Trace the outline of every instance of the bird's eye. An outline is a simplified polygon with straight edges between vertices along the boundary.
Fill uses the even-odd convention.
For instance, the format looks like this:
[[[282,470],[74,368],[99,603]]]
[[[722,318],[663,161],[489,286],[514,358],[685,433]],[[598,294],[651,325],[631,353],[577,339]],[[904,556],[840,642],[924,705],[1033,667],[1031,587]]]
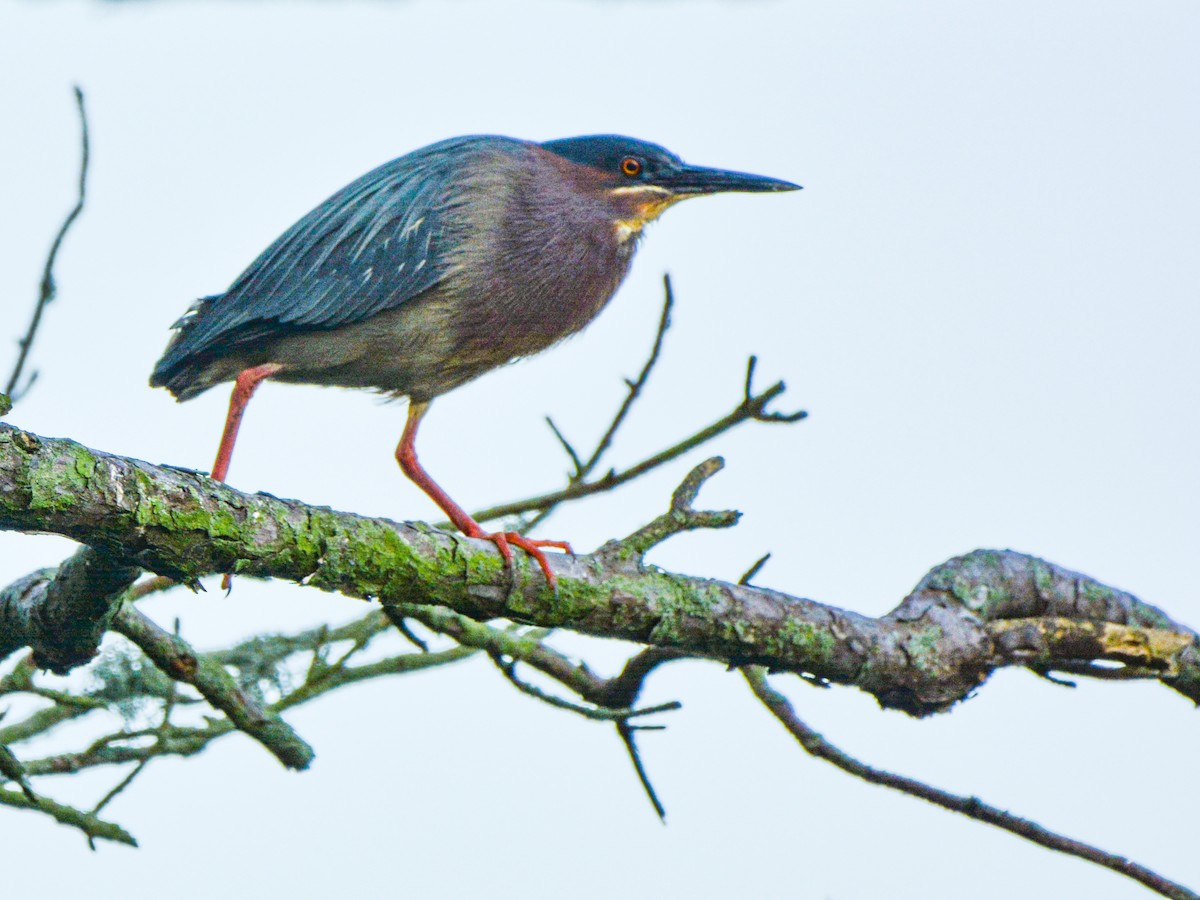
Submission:
[[[643,165],[641,161],[635,157],[627,156],[621,162],[620,167],[623,174],[630,177],[635,177],[642,173]]]

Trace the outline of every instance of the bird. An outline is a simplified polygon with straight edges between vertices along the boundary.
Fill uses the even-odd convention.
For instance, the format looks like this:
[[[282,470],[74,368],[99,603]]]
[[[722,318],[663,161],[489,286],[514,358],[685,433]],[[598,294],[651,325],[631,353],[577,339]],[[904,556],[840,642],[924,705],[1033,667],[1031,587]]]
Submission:
[[[509,568],[514,545],[535,559],[551,588],[557,585],[543,547],[573,552],[566,541],[535,540],[514,532],[487,532],[435,482],[419,461],[414,447],[419,424],[435,398],[495,368],[542,351],[584,328],[607,304],[623,280],[647,225],[680,200],[724,192],[780,192],[800,189],[790,181],[690,164],[658,144],[619,135],[601,134],[537,142],[493,135],[462,136],[437,142],[383,164],[338,191],[285,231],[222,293],[198,299],[178,321],[149,381],[184,402],[221,383],[234,382],[226,420],[211,477],[225,481],[245,407],[262,381],[372,389],[394,398],[408,397],[407,419],[395,455],[402,471],[439,506],[463,535],[493,541]]]

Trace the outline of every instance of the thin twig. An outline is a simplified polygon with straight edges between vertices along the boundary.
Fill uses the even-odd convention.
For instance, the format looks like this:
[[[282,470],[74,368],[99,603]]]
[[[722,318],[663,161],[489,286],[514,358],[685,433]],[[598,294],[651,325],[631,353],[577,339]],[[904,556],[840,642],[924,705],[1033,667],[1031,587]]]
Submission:
[[[384,607],[383,611],[396,629],[402,636],[423,653],[430,653],[428,643],[413,632],[406,619],[391,607]]]
[[[549,693],[522,679],[516,673],[517,660],[504,658],[501,654],[492,652],[488,655],[507,680],[523,693],[557,708],[568,710],[594,721],[624,721],[657,713],[675,711],[683,707],[677,700],[641,709],[593,707],[583,706]]]
[[[646,384],[659,359],[664,341],[665,335],[670,326],[670,320],[674,302],[672,286],[669,274],[663,275],[664,296],[663,305],[650,354],[637,378],[632,382],[626,381],[628,392],[621,405],[608,427],[579,473],[582,479],[592,472],[610,447],[614,438]]]
[[[738,580],[738,584],[749,586],[762,569],[770,559],[772,554],[768,551],[754,563]]]
[[[652,548],[673,536],[690,530],[726,528],[734,526],[742,514],[733,510],[696,510],[692,505],[704,483],[723,468],[725,462],[719,457],[713,457],[695,466],[674,491],[668,511],[624,538],[608,542],[596,552],[599,556],[612,555],[627,557],[631,552],[640,559]]]
[[[148,756],[138,762],[135,766],[125,777],[106,793],[91,811],[92,815],[98,815],[103,809],[109,803],[135,780],[154,757]],[[175,701],[178,693],[177,684],[172,681],[165,699],[162,720],[155,732],[156,736],[156,746],[161,746],[165,736],[170,726],[170,718],[175,706]],[[93,839],[89,837],[89,844]]]
[[[412,604],[397,606],[394,613],[415,618],[431,629],[466,645],[484,649],[508,680],[520,690],[554,706],[568,709],[589,718],[615,719],[617,732],[629,755],[639,782],[660,819],[665,819],[665,810],[651,782],[635,741],[635,732],[652,728],[630,724],[629,718],[646,677],[659,664],[684,657],[675,650],[651,647],[644,649],[629,660],[619,675],[609,679],[599,678],[585,664],[577,664],[540,642],[542,635],[536,638],[490,627],[449,610]],[[516,659],[530,665],[603,711],[581,706],[549,694],[518,678],[515,673]],[[677,702],[636,711],[638,715],[680,708]]]
[[[571,443],[564,435],[550,416],[546,416],[545,421],[564,450],[567,454],[573,466],[573,473],[569,478],[574,479],[581,477],[584,465],[577,452]]]
[[[25,334],[18,342],[19,352],[17,360],[4,391],[14,403],[29,389],[36,377],[36,370],[24,386],[20,386],[21,377],[40,324],[44,309],[56,297],[56,286],[53,270],[58,252],[69,230],[84,208],[89,160],[89,133],[83,91],[76,85],[74,91],[81,124],[81,159],[77,201],[65,219],[52,244],[44,265],[39,294],[30,324]]]
[[[640,784],[659,819],[665,824],[666,814],[665,806],[660,799],[641,758],[640,750],[635,740],[635,733],[640,730],[650,730],[631,724],[627,720],[616,722],[618,735],[626,749]]]
[[[955,795],[911,778],[874,768],[845,753],[799,719],[789,701],[769,684],[764,667],[746,666],[742,671],[754,694],[797,740],[806,752],[866,781],[893,789],[920,798],[949,810],[995,826],[1046,848],[1081,858],[1131,878],[1163,896],[1178,900],[1200,900],[1197,894],[1130,860],[1051,831],[1036,823],[984,803],[977,798]]]
[[[543,495],[490,507],[472,514],[477,521],[487,521],[528,512],[543,510],[559,504],[614,489],[639,477],[673,460],[746,421],[775,422],[791,423],[807,417],[803,411],[785,414],[767,411],[768,404],[787,389],[783,382],[777,382],[761,392],[749,394],[729,413],[685,439],[621,471],[611,470],[593,481],[582,481]]]
[[[549,416],[546,421],[570,459],[575,470],[568,478],[568,487],[584,482],[595,469],[612,444],[615,437],[644,388],[659,359],[667,330],[670,326],[670,318],[674,303],[674,296],[669,275],[664,273],[664,302],[650,353],[637,378],[631,381],[626,378],[627,393],[616,413],[586,462],[582,461],[578,453]],[[521,533],[527,533],[544,521],[562,501],[557,501],[537,511],[536,515],[522,526]]]
[[[650,646],[643,649],[628,660],[620,673],[606,682],[605,702],[610,705],[634,706],[649,674],[662,663],[688,658],[683,654],[671,649]],[[643,790],[660,820],[665,824],[666,810],[656,791],[641,757],[640,749],[636,742],[636,732],[651,729],[631,723],[626,720],[616,722],[617,735],[625,747]]]

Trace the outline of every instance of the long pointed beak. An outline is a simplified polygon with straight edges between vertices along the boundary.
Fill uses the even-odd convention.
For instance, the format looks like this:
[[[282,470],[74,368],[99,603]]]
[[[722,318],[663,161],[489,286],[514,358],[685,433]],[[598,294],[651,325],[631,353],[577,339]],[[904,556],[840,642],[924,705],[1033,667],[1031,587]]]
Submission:
[[[800,190],[801,186],[790,182],[764,176],[718,169],[693,166],[685,166],[674,172],[666,173],[654,179],[654,183],[678,195],[691,196],[727,192],[778,192]]]

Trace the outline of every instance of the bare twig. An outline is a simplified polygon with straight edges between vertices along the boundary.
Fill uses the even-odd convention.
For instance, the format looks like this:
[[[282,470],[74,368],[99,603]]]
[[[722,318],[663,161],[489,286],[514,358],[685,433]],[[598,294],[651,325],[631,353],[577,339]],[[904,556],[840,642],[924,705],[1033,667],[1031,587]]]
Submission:
[[[44,309],[56,297],[56,286],[53,270],[58,252],[69,230],[84,208],[89,160],[89,133],[83,91],[76,85],[74,92],[81,124],[81,159],[77,201],[65,219],[52,244],[44,265],[39,294],[30,324],[25,334],[18,342],[19,352],[17,360],[4,391],[15,404],[28,389],[36,378],[36,370],[24,385],[20,384],[23,371],[40,325]]]
[[[665,810],[648,776],[635,741],[636,731],[651,730],[657,726],[639,726],[629,721],[632,716],[677,709],[681,705],[675,702],[634,711],[634,705],[645,679],[658,664],[683,657],[679,652],[660,648],[647,648],[631,658],[618,676],[608,679],[597,677],[585,664],[577,664],[540,642],[545,632],[524,635],[493,628],[448,610],[419,605],[400,605],[394,613],[415,618],[430,628],[464,644],[485,650],[508,680],[521,691],[551,705],[570,710],[588,718],[614,720],[618,735],[626,748],[640,783],[660,820],[665,818]],[[552,678],[594,706],[585,707],[547,693],[517,677],[514,666],[518,659]]]
[[[413,632],[406,619],[391,607],[384,607],[384,613],[395,628],[402,636],[423,653],[429,653],[428,644]]]
[[[584,464],[573,446],[570,442],[564,435],[550,416],[546,416],[545,420],[548,426],[567,454],[572,464],[573,472],[569,478],[573,480],[580,476],[583,471]]]
[[[770,559],[772,554],[768,552],[758,559],[738,580],[738,585],[750,585],[755,578]]]
[[[147,756],[136,764],[133,769],[102,797],[91,811],[93,815],[97,815],[117,796],[123,791],[142,773],[153,757]],[[156,730],[156,746],[161,746],[170,726],[170,719],[173,712],[178,691],[176,683],[172,682],[165,699],[161,723]]]
[[[472,514],[479,522],[548,509],[563,503],[617,488],[673,460],[748,420],[769,423],[794,423],[807,417],[807,412],[779,413],[768,409],[769,404],[787,390],[782,380],[757,393],[753,392],[752,379],[757,360],[752,356],[748,364],[743,399],[730,413],[675,444],[621,471],[612,470],[593,480],[580,480],[560,490],[534,497],[490,507]],[[535,518],[527,528],[541,520]]]
[[[754,694],[797,740],[806,752],[868,782],[886,787],[920,798],[949,810],[995,826],[1046,848],[1086,860],[1131,878],[1163,896],[1179,900],[1198,900],[1197,894],[1130,860],[1053,832],[1036,823],[984,803],[977,798],[956,795],[907,777],[877,769],[862,762],[834,746],[799,718],[788,700],[771,686],[762,667],[748,666],[742,671]]]
[[[620,673],[606,683],[606,700],[611,705],[634,706],[647,677],[656,667],[666,662],[688,658],[679,652],[664,648],[647,647],[628,660]],[[624,720],[616,723],[617,734],[625,747],[643,790],[660,820],[665,823],[666,810],[655,789],[644,764],[636,740],[637,732],[649,729]]]
[[[677,700],[639,709],[627,708],[590,707],[574,703],[549,693],[522,679],[516,673],[517,659],[508,659],[497,653],[489,653],[489,657],[509,682],[525,694],[557,708],[568,710],[586,718],[597,721],[624,721],[657,713],[675,711],[683,707]]]
[[[674,296],[669,275],[663,274],[664,302],[650,353],[637,378],[633,380],[626,379],[627,394],[585,463],[549,416],[546,421],[572,462],[573,472],[568,478],[568,487],[584,482],[595,469],[612,444],[615,437],[644,388],[658,361],[666,333],[670,326],[670,318],[674,303]],[[545,520],[564,501],[560,500],[541,509],[527,522],[523,524],[522,533],[527,533]]]
[[[659,797],[642,759],[640,751],[635,739],[637,731],[652,730],[648,727],[635,725],[626,720],[616,722],[617,733],[625,747],[638,779],[646,796],[659,819],[665,824],[666,810],[664,805]]]
[[[663,274],[664,300],[651,351],[637,378],[632,381],[626,381],[628,392],[617,412],[589,458],[578,473],[582,479],[592,472],[610,447],[617,432],[623,424],[633,405],[638,399],[658,361],[666,333],[670,326],[670,318],[674,303],[674,297],[669,274]]]

